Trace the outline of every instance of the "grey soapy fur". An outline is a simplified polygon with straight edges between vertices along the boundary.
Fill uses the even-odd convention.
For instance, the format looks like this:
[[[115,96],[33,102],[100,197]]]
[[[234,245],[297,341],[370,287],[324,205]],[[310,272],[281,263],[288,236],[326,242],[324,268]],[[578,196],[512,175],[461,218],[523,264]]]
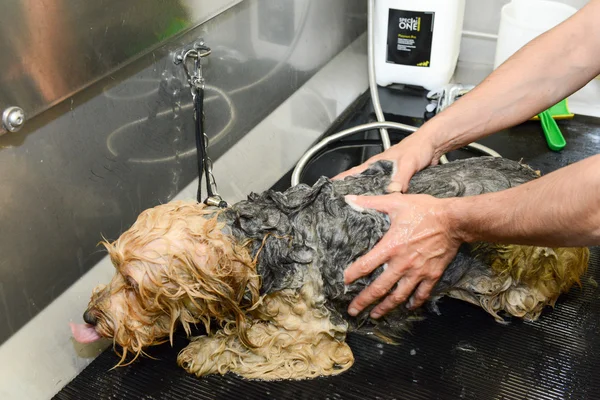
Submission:
[[[234,205],[224,213],[223,217],[239,241],[253,239],[253,254],[259,253],[258,271],[262,278],[262,293],[270,293],[283,289],[300,287],[309,279],[315,279],[310,270],[319,270],[325,304],[335,316],[348,321],[351,329],[370,332],[375,323],[375,331],[389,338],[398,337],[415,314],[401,307],[380,321],[370,321],[366,312],[353,319],[345,312],[351,300],[383,271],[383,267],[345,287],[343,279],[344,270],[355,260],[369,251],[381,238],[389,228],[390,222],[385,214],[372,210],[356,211],[345,202],[344,195],[380,195],[385,193],[391,177],[393,166],[391,162],[381,160],[359,175],[336,182],[324,177],[311,187],[302,184],[283,192],[267,191],[261,194],[251,194],[247,200]],[[522,164],[502,158],[480,157],[430,167],[414,175],[410,183],[409,193],[426,194],[441,198],[468,196],[507,189],[537,178],[536,173]],[[489,267],[476,259],[466,244],[460,250],[434,289],[434,297],[440,297],[468,273],[479,274],[490,273]],[[265,246],[259,251],[266,234]]]

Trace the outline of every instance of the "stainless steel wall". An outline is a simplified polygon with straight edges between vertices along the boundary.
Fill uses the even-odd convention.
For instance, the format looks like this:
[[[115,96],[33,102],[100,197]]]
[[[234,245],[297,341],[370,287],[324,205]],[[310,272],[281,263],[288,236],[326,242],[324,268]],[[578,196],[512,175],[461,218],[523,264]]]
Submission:
[[[174,51],[202,37],[213,50],[205,69],[208,85],[206,104],[207,131],[211,140],[210,152],[215,159],[234,144],[346,46],[366,30],[366,12],[364,0],[246,0],[213,19],[62,102],[28,122],[21,131],[0,136],[0,216],[3,228],[0,233],[0,344],[9,337],[93,266],[105,253],[96,245],[103,236],[113,240],[133,222],[141,210],[169,200],[196,177],[190,93],[181,68],[171,63]],[[83,35],[81,29],[63,33],[68,36]],[[49,59],[74,56],[57,53],[48,55]],[[98,19],[110,10],[98,9]]]
[[[143,54],[174,35],[188,30],[242,0],[103,0],[89,1],[67,0],[2,0],[0,6],[0,113],[11,106],[18,106],[24,110],[28,119],[34,116],[119,67]],[[4,125],[0,122],[0,135]]]

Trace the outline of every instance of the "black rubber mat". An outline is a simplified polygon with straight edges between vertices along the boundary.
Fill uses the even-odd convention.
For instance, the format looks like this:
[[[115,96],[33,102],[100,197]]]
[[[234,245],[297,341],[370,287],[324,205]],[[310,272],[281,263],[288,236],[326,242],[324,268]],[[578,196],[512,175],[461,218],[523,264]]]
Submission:
[[[600,248],[593,248],[589,271],[583,279],[583,286],[561,297],[555,309],[548,309],[536,323],[513,319],[506,325],[499,324],[479,308],[456,300],[444,299],[440,305],[441,315],[431,315],[415,327],[399,346],[384,345],[365,337],[352,334],[347,338],[357,360],[352,368],[340,376],[295,382],[290,381],[270,382],[248,381],[232,375],[195,378],[176,366],[177,352],[187,344],[184,338],[177,338],[174,348],[164,345],[151,349],[150,354],[159,360],[141,359],[130,366],[111,370],[119,358],[110,350],[106,351],[58,394],[55,399],[360,399],[597,399],[600,395],[600,291],[596,282],[600,282]],[[507,157],[524,161],[546,173],[600,151],[600,120],[578,117],[572,121],[560,122],[568,144],[562,153],[552,153],[546,149],[538,124],[530,123],[487,139],[486,143]],[[330,164],[354,157],[349,153],[342,155],[326,155],[312,165],[324,174],[335,174]],[[334,129],[363,122],[370,118],[367,102],[358,102],[357,111]],[[288,175],[276,187],[283,190],[289,181]],[[418,96],[410,101],[423,102]]]
[[[443,301],[440,308],[442,315],[430,317],[416,326],[412,334],[399,346],[384,345],[359,335],[350,335],[348,340],[356,359],[355,365],[347,372],[339,376],[306,381],[259,382],[243,380],[232,375],[197,378],[177,367],[175,361],[177,353],[185,344],[185,339],[179,338],[174,348],[159,346],[150,353],[159,360],[143,359],[130,366],[110,370],[119,360],[110,350],[104,353],[57,395],[55,399],[397,399],[595,399],[600,393],[600,292],[591,279],[600,280],[600,249],[593,249],[591,268],[582,289],[576,289],[562,298],[554,310],[548,310],[539,321],[531,323],[514,320],[503,327],[478,308],[450,299]]]

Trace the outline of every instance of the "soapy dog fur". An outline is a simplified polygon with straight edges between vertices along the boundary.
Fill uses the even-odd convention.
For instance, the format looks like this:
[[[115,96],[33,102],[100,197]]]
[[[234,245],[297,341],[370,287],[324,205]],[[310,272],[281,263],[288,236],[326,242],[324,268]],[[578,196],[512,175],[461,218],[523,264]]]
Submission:
[[[180,327],[190,336],[192,324],[203,323],[207,336],[194,338],[178,357],[179,364],[189,372],[198,375],[232,372],[251,379],[300,379],[339,374],[352,366],[354,355],[345,340],[348,331],[367,333],[389,343],[396,343],[420,316],[419,312],[400,307],[379,320],[370,320],[368,309],[355,318],[345,313],[350,301],[382,272],[383,267],[347,286],[343,282],[344,269],[376,244],[391,225],[386,215],[372,210],[354,210],[344,200],[345,195],[379,195],[385,193],[392,173],[392,162],[377,162],[361,175],[338,181],[321,178],[314,186],[298,185],[283,193],[271,191],[250,195],[248,199],[221,210],[190,202],[173,202],[144,211],[130,229],[114,242],[105,244],[117,272],[108,285],[95,289],[85,318],[99,336],[110,338],[123,349],[121,363],[125,363],[127,354],[141,355],[146,347],[172,340],[173,332]],[[585,248],[554,248],[479,243],[463,246],[434,289],[429,305],[434,307],[436,300],[445,295],[478,305],[500,322],[504,314],[535,321],[547,305],[553,306],[559,295],[578,283],[588,264],[589,251]],[[507,189],[537,178],[537,174],[525,165],[505,159],[482,157],[426,168],[411,179],[410,192],[442,197],[468,196]]]

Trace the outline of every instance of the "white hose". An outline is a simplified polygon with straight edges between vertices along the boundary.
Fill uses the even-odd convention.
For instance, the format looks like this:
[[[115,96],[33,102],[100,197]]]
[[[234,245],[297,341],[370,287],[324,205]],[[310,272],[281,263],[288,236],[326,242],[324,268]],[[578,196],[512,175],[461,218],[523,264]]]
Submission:
[[[311,148],[304,154],[297,164],[292,175],[292,186],[299,184],[302,172],[312,157],[328,145],[344,137],[363,131],[380,128],[385,128],[396,129],[414,133],[418,128],[400,123],[390,122],[373,122],[367,124],[356,126],[345,130],[327,137]]]
[[[292,186],[299,185],[302,172],[311,159],[323,149],[334,142],[347,136],[363,131],[381,128],[395,129],[413,133],[419,128],[404,124],[392,122],[374,122],[353,127],[332,135],[325,138],[307,151],[298,162],[292,174],[291,180]],[[467,146],[467,147],[493,157],[501,157],[501,155],[493,150],[485,146],[475,143],[473,143]],[[448,161],[445,155],[440,160],[441,163],[447,163]]]
[[[368,73],[370,92],[372,100],[374,111],[378,121],[381,122],[385,122],[384,116],[379,99],[378,88],[376,81],[375,70],[375,55],[374,22],[375,18],[374,13],[374,4],[375,0],[369,0],[368,5]],[[380,128],[381,139],[384,151],[391,147],[391,143],[388,132],[385,128]]]

